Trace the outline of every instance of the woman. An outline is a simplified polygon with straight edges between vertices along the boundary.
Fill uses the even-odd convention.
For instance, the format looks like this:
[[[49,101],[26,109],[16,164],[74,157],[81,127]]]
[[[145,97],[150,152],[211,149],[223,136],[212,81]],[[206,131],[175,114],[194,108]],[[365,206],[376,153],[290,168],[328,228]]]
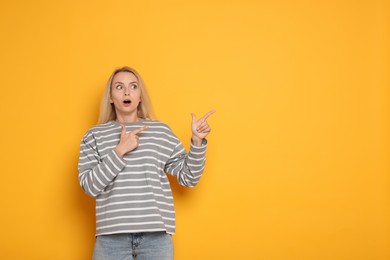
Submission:
[[[211,131],[206,119],[216,111],[211,111],[198,120],[192,113],[192,136],[188,154],[180,141],[167,125],[159,121],[151,119],[151,109],[149,97],[141,76],[133,69],[129,67],[124,67],[114,71],[110,77],[102,100],[99,119],[99,124],[89,129],[82,139],[80,146],[80,154],[78,166],[80,186],[89,195],[96,198],[96,240],[94,248],[93,259],[148,259],[173,259],[173,247],[172,236],[175,232],[175,214],[172,194],[166,172],[177,177],[179,184],[193,188],[198,182],[202,174],[205,164],[205,155],[207,143],[205,138]]]

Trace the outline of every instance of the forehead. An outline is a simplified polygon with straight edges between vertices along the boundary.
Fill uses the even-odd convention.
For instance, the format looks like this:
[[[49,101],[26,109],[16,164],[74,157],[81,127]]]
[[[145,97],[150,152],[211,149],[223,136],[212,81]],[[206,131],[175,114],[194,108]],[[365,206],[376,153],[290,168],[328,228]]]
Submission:
[[[119,72],[114,76],[113,81],[113,83],[120,82],[124,83],[133,82],[137,82],[138,84],[138,80],[137,78],[133,73],[129,72]]]

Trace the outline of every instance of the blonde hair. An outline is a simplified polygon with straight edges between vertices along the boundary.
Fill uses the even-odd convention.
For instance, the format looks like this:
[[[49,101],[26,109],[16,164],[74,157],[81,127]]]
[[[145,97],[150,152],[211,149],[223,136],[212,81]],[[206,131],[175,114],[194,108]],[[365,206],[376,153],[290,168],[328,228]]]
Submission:
[[[138,117],[144,119],[152,119],[153,115],[153,110],[149,96],[145,85],[139,73],[134,69],[127,66],[119,68],[114,70],[114,71],[109,78],[101,101],[99,117],[98,124],[106,123],[112,120],[116,120],[117,117],[114,104],[110,103],[111,92],[112,84],[113,79],[116,74],[120,72],[129,72],[135,75],[138,80],[138,84],[141,90],[141,98],[142,102],[138,105],[137,110]]]

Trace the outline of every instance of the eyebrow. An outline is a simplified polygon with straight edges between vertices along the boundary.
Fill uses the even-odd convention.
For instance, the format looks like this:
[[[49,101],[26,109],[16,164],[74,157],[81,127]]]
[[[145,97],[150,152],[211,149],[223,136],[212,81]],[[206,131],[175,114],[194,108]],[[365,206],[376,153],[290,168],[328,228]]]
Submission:
[[[114,84],[118,83],[125,84],[123,82],[117,81],[118,82],[114,82]],[[139,84],[137,83],[139,82],[132,81],[134,82],[130,82],[130,84],[135,83]]]

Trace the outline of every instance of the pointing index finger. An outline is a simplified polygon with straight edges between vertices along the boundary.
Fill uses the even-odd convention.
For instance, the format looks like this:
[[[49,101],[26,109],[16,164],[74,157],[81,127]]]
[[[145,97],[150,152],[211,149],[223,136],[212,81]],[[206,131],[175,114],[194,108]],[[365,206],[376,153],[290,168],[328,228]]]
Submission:
[[[131,133],[136,135],[137,134],[143,131],[149,127],[147,126],[143,126],[139,128],[132,131]]]
[[[205,115],[200,119],[205,120],[210,116],[216,112],[216,110],[214,109],[212,110],[207,113],[205,114],[207,115]]]

